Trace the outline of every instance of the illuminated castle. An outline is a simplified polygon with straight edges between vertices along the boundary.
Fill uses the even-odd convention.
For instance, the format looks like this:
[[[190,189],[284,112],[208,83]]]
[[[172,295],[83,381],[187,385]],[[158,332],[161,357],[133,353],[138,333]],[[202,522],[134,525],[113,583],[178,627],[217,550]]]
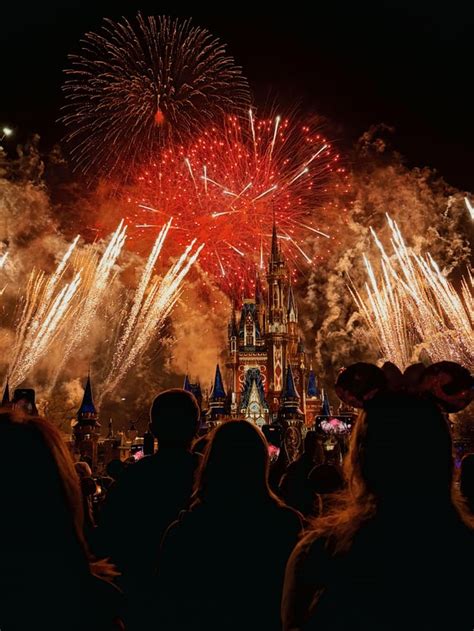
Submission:
[[[217,365],[208,405],[207,419],[213,421],[229,418],[246,418],[260,425],[276,421],[300,422],[305,421],[307,425],[312,425],[316,415],[321,412],[322,401],[313,370],[309,369],[307,355],[299,333],[298,310],[290,279],[289,271],[279,245],[276,225],[273,229],[271,251],[268,264],[266,298],[259,278],[256,283],[254,298],[244,298],[239,314],[233,309],[228,329],[227,376],[227,393],[219,364]],[[192,389],[186,378],[185,387]]]

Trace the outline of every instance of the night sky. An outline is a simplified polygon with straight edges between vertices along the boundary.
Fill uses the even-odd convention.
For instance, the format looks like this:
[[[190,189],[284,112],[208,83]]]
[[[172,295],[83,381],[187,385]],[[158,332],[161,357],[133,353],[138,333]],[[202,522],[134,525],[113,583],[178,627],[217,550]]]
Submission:
[[[296,103],[305,111],[316,111],[332,120],[341,143],[348,146],[372,124],[383,122],[394,127],[393,146],[405,156],[409,165],[435,167],[450,183],[463,189],[474,190],[474,97],[470,96],[473,81],[474,37],[474,15],[459,3],[448,2],[442,10],[424,2],[314,3],[313,15],[299,3],[283,3],[286,11],[260,8],[256,16],[253,11],[257,4],[231,2],[221,3],[226,10],[205,11],[204,3],[187,5],[176,2],[172,5],[153,2],[94,2],[52,1],[31,6],[11,1],[1,9],[1,79],[0,124],[16,127],[16,141],[21,141],[32,132],[40,133],[45,150],[62,137],[63,129],[56,121],[62,101],[62,70],[67,64],[67,53],[77,50],[80,37],[86,30],[97,30],[103,17],[119,18],[123,15],[133,17],[139,8],[145,13],[193,17],[195,23],[208,28],[228,44],[228,50],[244,68],[258,105],[276,102],[287,108]]]

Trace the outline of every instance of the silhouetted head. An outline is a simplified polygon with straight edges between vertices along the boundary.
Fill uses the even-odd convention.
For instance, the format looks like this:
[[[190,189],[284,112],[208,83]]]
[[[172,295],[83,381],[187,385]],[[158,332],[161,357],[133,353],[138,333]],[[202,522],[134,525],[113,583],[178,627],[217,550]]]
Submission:
[[[317,433],[314,431],[307,431],[304,441],[304,453],[308,455],[312,460],[318,463],[322,462],[324,458],[323,449],[319,441]]]
[[[230,502],[237,500],[246,500],[259,499],[271,496],[268,485],[268,446],[262,433],[253,425],[246,421],[229,421],[218,427],[211,435],[197,481],[197,495],[202,500],[210,500]]]
[[[113,480],[117,480],[123,472],[127,466],[119,458],[110,460],[106,466],[106,472]]]
[[[474,506],[474,453],[465,454],[461,462],[460,479],[460,490],[462,495],[471,507]]]
[[[46,420],[13,412],[1,412],[0,417],[0,440],[3,445],[8,446],[2,459],[2,479],[6,480],[10,474],[15,480],[15,485],[4,489],[7,495],[12,494],[5,512],[22,512],[10,517],[30,525],[37,514],[45,514],[44,520],[62,524],[63,532],[69,531],[70,535],[75,538],[78,544],[85,547],[82,535],[83,518],[82,501],[79,478],[66,444],[57,428]],[[32,534],[37,532],[33,527]]]
[[[380,499],[394,496],[413,497],[427,496],[450,497],[453,471],[452,442],[447,420],[440,408],[433,400],[409,394],[387,392],[376,396],[367,403],[356,423],[352,436],[349,457],[346,463],[347,478],[355,497],[369,493]]]
[[[341,491],[344,485],[344,480],[341,472],[339,468],[333,464],[326,463],[318,465],[312,469],[308,477],[311,488],[314,492],[322,495],[334,493]]]
[[[198,430],[200,413],[198,404],[193,394],[185,390],[176,388],[167,390],[157,395],[152,404],[150,411],[150,430],[158,440],[158,448],[167,447],[189,447]]]

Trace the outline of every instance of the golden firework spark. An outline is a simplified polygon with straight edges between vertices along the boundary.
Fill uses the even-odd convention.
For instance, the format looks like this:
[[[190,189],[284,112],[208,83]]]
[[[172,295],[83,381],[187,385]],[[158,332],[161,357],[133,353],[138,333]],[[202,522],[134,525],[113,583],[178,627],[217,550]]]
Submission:
[[[420,256],[407,247],[397,224],[388,217],[392,238],[393,256],[389,255],[372,229],[372,235],[381,255],[380,264],[382,272],[381,277],[377,279],[372,263],[364,257],[368,278],[365,287],[365,295],[351,288],[356,303],[368,326],[370,332],[377,341],[382,359],[393,362],[402,369],[418,359],[423,351],[431,361],[452,360],[474,370],[474,283],[472,273],[468,271],[467,276],[462,279],[460,294],[447,279],[429,253],[425,256]]]

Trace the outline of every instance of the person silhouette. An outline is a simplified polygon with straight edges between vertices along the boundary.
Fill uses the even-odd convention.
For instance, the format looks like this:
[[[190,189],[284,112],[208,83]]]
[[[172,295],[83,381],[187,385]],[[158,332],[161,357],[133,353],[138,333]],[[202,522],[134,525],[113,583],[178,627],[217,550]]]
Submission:
[[[366,402],[354,428],[345,468],[348,489],[341,497],[339,507],[328,515],[314,521],[313,530],[297,545],[287,566],[282,607],[283,628],[287,631],[338,630],[391,631],[397,629],[472,630],[474,623],[474,608],[472,604],[472,585],[463,572],[474,563],[474,541],[471,521],[452,497],[453,463],[451,436],[446,418],[434,400],[414,393],[382,391]]]
[[[460,474],[460,490],[461,494],[464,499],[470,513],[474,515],[474,453],[469,453],[464,456],[461,461]]]
[[[283,504],[270,490],[268,484],[268,446],[261,431],[247,421],[230,421],[220,426],[211,434],[197,480],[193,504],[168,530],[163,541],[158,566],[157,594],[157,628],[170,631],[189,629],[210,631],[263,630],[270,631],[281,628],[279,609],[285,564],[302,528],[301,515]]]
[[[162,536],[169,525],[188,504],[193,488],[195,472],[201,459],[200,455],[191,453],[191,445],[198,429],[200,412],[196,399],[191,393],[181,389],[170,389],[159,394],[153,401],[150,411],[150,431],[158,439],[158,451],[153,455],[145,457],[123,471],[109,490],[99,520],[99,549],[102,554],[110,557],[122,573],[120,584],[128,597],[129,606],[128,627],[139,627],[142,607],[145,613],[148,588],[156,570],[156,560]]]
[[[317,433],[313,431],[308,431],[304,440],[304,449],[303,453],[299,458],[289,465],[280,482],[279,489],[279,493],[282,499],[290,506],[301,512],[305,516],[313,514],[316,497],[309,482],[308,477],[312,469],[317,465],[322,463],[324,459],[323,449],[319,441]]]
[[[111,582],[116,573],[110,564],[94,560],[89,554],[83,533],[83,506],[80,485],[71,456],[61,434],[52,424],[41,418],[7,411],[0,413],[0,440],[5,449],[0,462],[0,505],[2,509],[0,524],[1,557],[0,564],[0,630],[29,631],[33,629],[46,629],[54,631],[110,630],[123,628],[120,621],[121,595]]]

